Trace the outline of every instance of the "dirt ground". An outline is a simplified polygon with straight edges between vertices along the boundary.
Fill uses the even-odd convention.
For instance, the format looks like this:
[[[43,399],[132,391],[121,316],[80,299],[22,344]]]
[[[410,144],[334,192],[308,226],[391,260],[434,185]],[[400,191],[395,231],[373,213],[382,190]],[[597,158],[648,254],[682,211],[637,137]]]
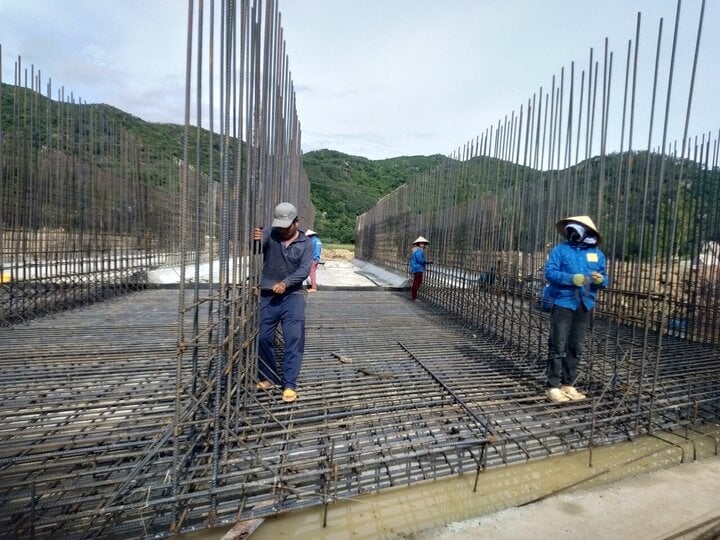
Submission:
[[[344,249],[322,249],[322,259],[326,260],[337,261],[344,261],[349,262],[353,260],[354,256],[354,252]]]

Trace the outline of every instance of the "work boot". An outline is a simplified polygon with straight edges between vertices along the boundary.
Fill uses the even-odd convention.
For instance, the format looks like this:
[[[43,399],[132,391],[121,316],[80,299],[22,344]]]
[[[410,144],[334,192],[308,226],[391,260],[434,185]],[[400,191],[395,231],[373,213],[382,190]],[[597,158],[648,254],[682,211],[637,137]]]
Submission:
[[[560,391],[572,401],[577,401],[585,399],[587,396],[579,392],[575,387],[567,385],[560,386]]]
[[[549,388],[546,390],[546,394],[551,401],[555,403],[562,403],[570,401],[570,397],[569,397],[558,388]]]

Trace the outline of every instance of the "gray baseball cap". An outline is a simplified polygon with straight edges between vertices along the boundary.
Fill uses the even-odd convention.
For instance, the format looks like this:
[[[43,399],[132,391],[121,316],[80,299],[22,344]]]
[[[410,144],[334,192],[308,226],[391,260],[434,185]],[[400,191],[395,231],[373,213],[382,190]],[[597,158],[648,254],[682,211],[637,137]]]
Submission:
[[[292,224],[297,217],[297,211],[294,205],[290,203],[282,202],[275,207],[274,214],[274,219],[272,223],[272,227],[288,228]]]

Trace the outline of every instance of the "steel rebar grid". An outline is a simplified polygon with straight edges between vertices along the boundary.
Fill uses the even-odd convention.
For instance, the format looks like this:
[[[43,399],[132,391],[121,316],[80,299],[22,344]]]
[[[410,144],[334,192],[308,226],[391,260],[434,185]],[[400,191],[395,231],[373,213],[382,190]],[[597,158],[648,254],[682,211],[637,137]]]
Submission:
[[[216,180],[203,177],[189,167],[187,156],[191,154],[188,147],[183,162],[180,225],[174,229],[180,231],[183,262],[194,263],[196,277],[200,260],[198,255],[203,238],[197,224],[206,222],[192,194],[207,193],[208,204],[217,214],[207,218],[208,232],[219,239],[221,277],[202,302],[198,279],[189,295],[185,294],[185,279],[180,294],[180,319],[178,323],[176,378],[172,426],[160,426],[154,438],[146,443],[142,451],[136,451],[127,459],[134,460],[129,466],[122,464],[124,478],[105,477],[103,486],[112,485],[98,509],[76,511],[74,517],[96,527],[88,530],[102,533],[116,526],[112,520],[101,522],[105,516],[129,515],[126,525],[134,528],[143,525],[151,501],[162,510],[155,525],[161,530],[181,530],[226,520],[237,510],[240,497],[240,516],[258,510],[259,502],[268,501],[273,503],[262,512],[269,513],[325,500],[330,492],[342,497],[343,489],[348,493],[360,492],[370,486],[387,486],[443,474],[467,463],[472,467],[483,466],[492,455],[472,450],[480,444],[487,449],[487,434],[468,431],[471,436],[460,442],[453,440],[443,449],[428,443],[436,440],[434,433],[444,429],[433,416],[435,410],[413,392],[419,392],[425,398],[432,396],[441,408],[452,405],[452,411],[442,413],[463,426],[471,418],[475,425],[486,411],[464,416],[463,411],[474,410],[475,402],[500,409],[498,424],[511,424],[492,431],[501,434],[517,427],[514,423],[516,415],[524,420],[520,442],[511,444],[500,437],[498,445],[503,450],[497,453],[499,462],[547,454],[557,448],[565,449],[586,444],[595,434],[586,432],[587,424],[579,424],[578,431],[565,432],[569,419],[543,415],[550,409],[526,388],[507,387],[508,364],[513,364],[510,374],[524,378],[533,372],[533,363],[526,364],[530,357],[517,353],[520,345],[537,354],[542,333],[542,319],[531,308],[532,293],[523,278],[532,275],[543,259],[542,241],[547,241],[547,222],[556,217],[551,214],[573,208],[576,200],[586,201],[582,211],[593,207],[600,213],[606,206],[601,196],[591,203],[587,200],[599,175],[599,184],[602,189],[604,149],[598,165],[570,168],[571,147],[562,148],[563,141],[572,141],[572,124],[564,131],[563,111],[573,109],[565,106],[565,77],[562,71],[558,86],[554,77],[551,93],[546,94],[545,112],[550,98],[550,123],[541,122],[542,88],[536,105],[533,97],[532,109],[515,114],[479,145],[486,157],[493,140],[500,143],[494,156],[505,161],[501,164],[477,163],[478,168],[492,172],[497,181],[492,198],[479,205],[454,206],[444,211],[432,226],[439,245],[445,246],[447,272],[430,281],[427,297],[452,314],[470,313],[492,332],[491,339],[476,351],[477,344],[461,345],[469,353],[492,356],[500,348],[502,361],[490,370],[479,370],[478,375],[492,380],[500,375],[491,389],[479,392],[476,387],[449,394],[445,365],[438,366],[424,356],[423,345],[405,335],[400,342],[405,355],[400,355],[396,349],[399,343],[381,343],[387,348],[386,355],[400,365],[405,366],[409,358],[419,360],[420,366],[409,363],[411,377],[400,378],[403,388],[397,395],[409,404],[397,412],[396,385],[389,384],[397,374],[370,370],[370,374],[357,372],[363,377],[376,377],[381,381],[376,385],[386,391],[381,396],[368,396],[386,404],[371,412],[367,425],[358,423],[361,435],[350,452],[349,446],[339,446],[337,459],[332,437],[312,426],[312,422],[322,415],[333,430],[339,417],[344,420],[344,411],[325,409],[326,394],[308,415],[287,414],[286,410],[275,410],[274,401],[264,402],[251,393],[254,362],[253,345],[253,326],[256,315],[253,305],[253,296],[230,285],[239,281],[230,277],[229,264],[245,257],[257,268],[257,257],[246,248],[251,226],[265,222],[273,204],[282,198],[296,198],[310,225],[313,213],[304,180],[299,172],[299,131],[293,113],[293,91],[286,74],[286,60],[274,2],[270,1],[264,4],[243,2],[238,14],[235,2],[223,3],[223,43],[221,64],[224,97],[221,128],[224,161],[219,166],[219,190],[214,195],[210,188]],[[640,257],[634,261],[630,255],[625,272],[618,266],[613,271],[615,275],[634,274],[642,287],[623,287],[624,291],[609,299],[626,311],[617,326],[606,333],[605,343],[615,342],[615,350],[630,351],[619,359],[616,352],[590,366],[589,373],[602,383],[600,395],[610,397],[614,400],[607,410],[598,409],[595,417],[601,425],[604,421],[612,439],[617,422],[629,422],[631,434],[648,428],[637,420],[664,427],[687,422],[694,412],[688,405],[695,388],[684,379],[670,379],[671,399],[662,404],[666,392],[662,384],[656,387],[657,380],[648,381],[643,373],[662,375],[661,334],[665,327],[668,302],[663,290],[655,291],[651,278],[660,274],[654,267],[646,268]],[[466,162],[460,169],[461,186],[444,181],[452,171],[436,171],[428,190],[420,189],[419,201],[441,211],[447,201],[456,204],[463,188],[468,189],[473,168]],[[644,199],[625,207],[624,217],[616,216],[612,226],[617,230],[626,232],[625,238],[635,241],[656,260],[670,244],[657,247],[657,230],[644,223],[638,231],[627,232],[627,213],[648,210],[657,214],[658,207]],[[713,326],[712,295],[699,294],[701,286],[713,287],[715,275],[711,269],[706,279],[690,279],[697,285],[690,296],[701,299],[697,304],[677,304],[680,314],[696,320],[695,312],[709,311],[709,323],[692,326],[692,336],[703,340],[717,336],[717,323]],[[591,158],[598,78],[598,64],[590,53],[587,98],[581,90],[578,111],[582,111],[583,98],[587,103],[586,119],[580,114],[575,132],[580,142],[581,120],[585,123],[585,158]],[[481,299],[468,301],[460,294],[451,294],[459,280],[467,286],[467,269],[484,275],[489,286],[489,275],[500,276],[497,288],[487,287]],[[234,177],[230,176],[230,157],[243,155],[242,142],[235,149],[229,138],[243,122],[231,117],[231,108],[247,112],[247,122],[237,140],[247,141],[245,170],[237,166]],[[662,186],[664,160],[650,156],[632,170],[633,155],[628,151],[628,180],[641,178],[639,171],[645,170],[643,181],[648,182],[647,170],[659,170],[657,185]],[[552,172],[534,175],[525,167],[545,159],[545,130],[548,134],[547,158]],[[233,59],[239,50],[241,91],[237,100],[230,101],[235,76]],[[537,404],[530,414],[506,404],[505,395],[519,394],[521,403]],[[719,198],[710,197],[707,202],[697,198],[690,201],[696,211],[707,211],[711,216]],[[488,232],[489,243],[467,244],[469,229]],[[710,391],[702,400],[708,407],[700,412],[717,417],[716,400]],[[364,413],[368,411],[366,400],[345,399],[347,407]],[[606,48],[604,65],[608,66],[602,92],[609,91],[612,60]],[[273,462],[260,455],[260,448],[279,448],[281,456]],[[29,515],[34,516],[37,510],[36,483],[30,486]],[[538,125],[534,137],[535,152],[529,152],[526,125]],[[707,223],[692,231],[697,244],[707,240]],[[398,225],[389,221],[384,225],[406,231],[413,220],[405,214]],[[603,119],[597,124],[602,126],[600,140],[606,141],[607,103],[601,103]],[[638,312],[644,315],[639,334],[634,327],[625,332],[625,324],[637,319]],[[380,450],[380,458],[370,450],[363,453],[359,465],[355,458],[355,446]],[[535,176],[539,181],[530,193],[520,188],[521,183]],[[270,418],[261,422],[247,420],[245,413],[254,407],[258,416]],[[513,272],[490,271],[497,258],[502,265],[515,268]],[[466,159],[477,154],[479,150],[468,146],[457,153]],[[419,445],[407,447],[410,432],[421,433]],[[702,142],[700,158],[692,160],[697,164],[708,163],[708,154]],[[504,230],[510,231],[509,239],[522,238],[519,244],[500,242]],[[364,344],[348,339],[354,349],[371,357]],[[278,486],[274,481],[277,471],[294,486]],[[330,466],[342,460],[353,465],[349,472]],[[717,380],[711,366],[716,359],[710,354],[707,381]],[[709,191],[715,194],[716,176],[707,174]],[[322,463],[317,472],[304,473],[309,463]],[[460,364],[459,372],[469,368],[463,356],[453,359]],[[659,309],[658,319],[648,319],[647,315],[656,305]],[[312,482],[320,473],[321,499]],[[228,440],[248,450],[248,456],[235,450]],[[550,201],[556,206],[545,215],[543,201]],[[606,382],[607,371],[597,368],[612,364],[610,381]],[[202,6],[199,2],[198,28],[203,29]],[[63,418],[50,420],[51,429],[56,430]],[[499,317],[485,314],[488,306],[495,309]],[[464,252],[462,247],[472,245],[478,252]],[[569,96],[573,96],[573,71],[571,71]],[[369,462],[373,472],[369,477],[363,469]],[[704,175],[702,166],[691,165],[700,173],[701,182]],[[617,386],[615,381],[622,377],[620,391],[613,391]],[[393,247],[390,251],[395,256],[404,250]],[[266,495],[269,485],[274,490],[272,498]],[[153,487],[142,492],[141,482]],[[619,252],[634,255],[622,245]],[[579,146],[577,142],[575,161],[578,165]],[[250,271],[250,279],[256,279],[257,271]],[[564,410],[580,413],[580,407]],[[629,308],[621,302],[630,297]],[[703,380],[695,385],[704,391]],[[189,12],[193,14],[193,3],[189,1]],[[234,28],[239,18],[240,33]],[[283,118],[292,118],[290,124],[284,123]],[[189,31],[189,51],[193,36]],[[472,216],[468,223],[462,221],[466,216]],[[440,186],[452,188],[443,193]],[[401,268],[405,261],[394,261]],[[203,49],[198,45],[198,60]],[[68,501],[78,502],[77,498],[69,497]],[[243,487],[241,493],[237,494],[238,485]],[[687,156],[681,150],[680,160]],[[186,126],[186,142],[190,140]],[[245,212],[240,215],[241,202]],[[198,123],[201,116],[198,104]],[[524,223],[537,227],[523,227]],[[708,322],[708,315],[700,318]],[[458,377],[451,369],[451,377]],[[718,163],[715,157],[709,163]],[[693,186],[699,182],[693,177]],[[707,263],[701,272],[707,272]],[[504,415],[512,420],[506,423]],[[688,332],[680,328],[677,333]],[[365,389],[360,382],[355,385]]]
[[[652,429],[678,420],[671,411],[664,421],[656,417],[671,401],[668,394],[703,393],[703,382],[687,382],[702,373],[688,373],[671,388],[658,383],[668,338],[706,343],[718,348],[720,260],[717,256],[720,189],[717,139],[708,134],[692,141],[687,137],[695,71],[699,56],[705,3],[700,6],[692,64],[681,149],[668,144],[668,131],[681,6],[678,1],[670,52],[663,48],[663,20],[659,21],[647,96],[650,103],[646,150],[639,153],[632,145],[634,130],[644,130],[637,122],[641,17],[638,13],[635,41],[628,42],[619,154],[607,155],[613,57],[606,39],[601,74],[593,49],[576,93],[575,63],[552,79],[550,92],[542,90],[495,126],[457,150],[445,166],[417,178],[395,191],[358,219],[357,257],[404,274],[411,240],[420,233],[431,240],[428,257],[436,263],[427,269],[420,296],[472,328],[495,335],[499,343],[521,355],[542,359],[546,350],[546,316],[537,308],[544,280],[542,270],[549,250],[559,239],[553,225],[559,218],[590,213],[605,237],[611,287],[599,295],[593,348],[602,347],[603,356],[589,365],[586,383],[597,395],[618,395],[622,406],[606,413],[624,415],[620,410],[632,406],[637,429]],[[656,97],[665,92],[661,147],[654,146]],[[708,384],[717,383],[717,353],[711,348],[708,354]],[[666,88],[657,80],[664,61],[669,65]],[[594,139],[600,137],[600,155],[593,149]]]
[[[299,126],[277,7],[273,1],[200,3],[188,2],[188,52],[186,110],[183,157],[173,148],[163,171],[145,175],[141,146],[101,115],[78,108],[74,95],[66,99],[63,87],[55,103],[41,95],[41,76],[31,76],[32,88],[20,87],[22,65],[17,61],[12,116],[0,115],[4,131],[0,157],[3,190],[0,208],[0,221],[9,234],[0,236],[2,324],[7,325],[143,287],[146,271],[164,263],[180,267],[181,278],[174,355],[174,394],[171,399],[164,388],[154,391],[159,405],[154,410],[172,420],[126,444],[132,467],[116,467],[125,479],[119,483],[109,467],[102,470],[116,490],[103,500],[103,508],[74,513],[74,518],[100,523],[105,512],[116,512],[136,481],[148,476],[148,467],[159,459],[167,482],[158,482],[154,498],[172,497],[168,530],[185,529],[186,509],[184,502],[197,483],[207,498],[194,503],[209,522],[217,512],[222,463],[230,459],[223,443],[222,420],[238,427],[255,364],[254,330],[258,326],[255,294],[234,284],[256,284],[260,258],[256,248],[248,249],[251,228],[266,223],[279,199],[292,200],[310,225],[314,216],[307,177],[302,169]],[[68,421],[93,427],[107,415],[113,418],[113,433],[128,429],[125,416],[102,412],[109,403],[117,401],[123,413],[137,412],[138,403],[125,394],[137,385],[167,384],[170,368],[147,379],[134,380],[143,370],[132,365],[126,379],[122,371],[102,380],[77,381],[77,394],[99,392],[87,402],[66,412],[64,402],[75,394],[51,392],[58,411],[38,420],[18,419],[14,426],[29,437],[44,435],[48,442],[42,451],[62,452],[63,443],[53,437]],[[201,133],[203,78],[200,73],[206,61],[209,67],[211,131],[215,120],[213,81],[220,81],[219,126],[216,138]],[[49,158],[32,135],[45,127],[49,138],[56,118],[60,146],[48,144]],[[218,268],[218,278],[212,276],[208,292],[200,293],[200,266],[207,260]],[[94,162],[95,148],[106,160],[118,162],[125,175],[109,176]],[[91,447],[104,444],[110,453],[123,446],[98,442],[104,431],[78,435]],[[76,125],[87,129],[90,139],[78,141],[77,157],[71,142]],[[197,64],[197,98],[194,103],[189,90],[194,57]],[[92,370],[98,367],[84,355],[67,360]],[[109,125],[99,141],[92,128],[96,123]],[[210,48],[206,56],[204,26],[210,23]],[[95,390],[104,382],[118,385],[119,390]],[[22,154],[23,141],[33,141],[30,154]],[[190,126],[190,112],[195,104],[197,127]],[[30,119],[28,130],[17,121],[22,115]],[[148,343],[147,352],[136,351],[141,359],[156,346]],[[16,395],[14,405],[22,408],[28,405]],[[35,498],[31,496],[29,516],[34,517]],[[128,351],[111,353],[124,362]],[[11,137],[5,138],[5,126],[12,126]],[[220,63],[213,60],[214,51],[220,51]],[[96,348],[105,355],[113,346]],[[128,507],[144,507],[135,500]],[[149,153],[165,151],[143,147]],[[80,445],[70,453],[82,454]]]
[[[179,222],[177,185],[180,169],[172,147],[179,147],[179,141],[142,141],[124,127],[113,110],[103,106],[87,104],[61,87],[55,100],[50,82],[45,86],[40,71],[31,65],[29,70],[19,56],[15,63],[15,79],[13,85],[2,82],[0,161],[0,307],[0,325],[12,324],[84,304],[101,301],[146,286],[148,269],[178,264],[178,243],[175,233]],[[208,214],[206,199],[194,199],[201,219]],[[198,242],[195,254],[199,259],[207,250],[206,242]]]
[[[242,390],[240,416],[222,420],[220,442],[224,456],[214,488],[209,482],[213,459],[201,402],[187,407],[187,438],[178,446],[186,455],[186,469],[178,481],[183,493],[179,499],[172,497],[174,402],[171,381],[174,374],[174,290],[146,291],[58,316],[54,321],[41,319],[14,330],[2,329],[3,335],[21,332],[1,360],[9,378],[2,386],[3,401],[0,462],[3,507],[0,517],[3,529],[47,538],[61,531],[68,537],[109,536],[147,531],[168,535],[173,522],[171,508],[179,504],[185,530],[306,507],[389,488],[583,448],[635,436],[646,431],[634,419],[646,415],[652,395],[645,393],[639,409],[619,391],[596,396],[596,400],[560,407],[547,403],[543,395],[542,365],[534,358],[519,355],[492,335],[479,334],[442,311],[412,304],[396,293],[381,291],[321,291],[310,299],[308,310],[308,345],[300,383],[300,399],[295,405],[283,405],[278,392],[256,392],[252,386]],[[664,429],[717,417],[720,407],[716,350],[698,345],[692,352],[687,342],[677,339],[661,362],[662,399],[655,399],[655,423]],[[603,376],[599,354],[593,358],[593,377]],[[216,494],[216,513],[209,518],[210,493]],[[131,317],[138,330],[126,333]],[[598,381],[592,388],[608,388]]]
[[[681,6],[678,1],[671,51],[665,51],[661,19],[650,60],[654,77],[644,85],[650,103],[647,147],[642,153],[632,146],[634,132],[643,130],[636,107],[642,82],[639,77],[641,17],[638,13],[636,38],[628,43],[622,106],[619,154],[607,155],[611,108],[612,54],[605,40],[602,74],[592,48],[587,69],[582,72],[579,93],[576,88],[575,63],[552,79],[551,91],[539,90],[527,104],[455,152],[446,166],[413,180],[386,198],[359,219],[357,253],[360,258],[400,272],[408,265],[405,254],[412,239],[419,234],[431,237],[430,256],[436,263],[426,275],[426,297],[453,311],[470,310],[456,294],[450,304],[445,291],[482,278],[492,291],[489,300],[498,298],[498,291],[515,297],[537,295],[543,283],[542,268],[550,247],[559,240],[552,225],[561,217],[590,213],[603,231],[612,289],[600,297],[601,308],[624,322],[633,322],[642,330],[663,327],[670,332],[682,332],[687,339],[718,344],[719,330],[717,283],[720,278],[720,260],[717,256],[718,201],[720,197],[716,140],[706,133],[693,141],[687,138],[695,72],[701,50],[704,3],[700,6],[697,29],[682,37],[697,41],[693,55],[682,59],[693,64],[680,149],[668,143],[668,123],[678,107],[671,107],[672,87],[678,83],[674,75]],[[653,142],[655,109],[664,105],[662,140],[658,149]],[[520,329],[500,311],[492,315],[514,338]],[[657,78],[663,63],[670,65],[665,89]],[[596,155],[592,141],[600,139],[600,155]],[[665,104],[655,103],[664,90]]]

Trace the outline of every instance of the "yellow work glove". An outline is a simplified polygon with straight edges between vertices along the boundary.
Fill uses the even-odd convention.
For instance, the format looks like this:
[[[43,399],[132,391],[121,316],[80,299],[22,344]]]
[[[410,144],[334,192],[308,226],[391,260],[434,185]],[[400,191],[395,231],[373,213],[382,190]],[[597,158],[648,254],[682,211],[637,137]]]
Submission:
[[[591,275],[593,282],[594,285],[601,285],[604,281],[604,279],[602,275],[598,272],[592,272]]]
[[[573,284],[578,287],[582,287],[585,283],[586,282],[586,278],[583,274],[577,273],[579,274],[574,274],[572,281]]]

